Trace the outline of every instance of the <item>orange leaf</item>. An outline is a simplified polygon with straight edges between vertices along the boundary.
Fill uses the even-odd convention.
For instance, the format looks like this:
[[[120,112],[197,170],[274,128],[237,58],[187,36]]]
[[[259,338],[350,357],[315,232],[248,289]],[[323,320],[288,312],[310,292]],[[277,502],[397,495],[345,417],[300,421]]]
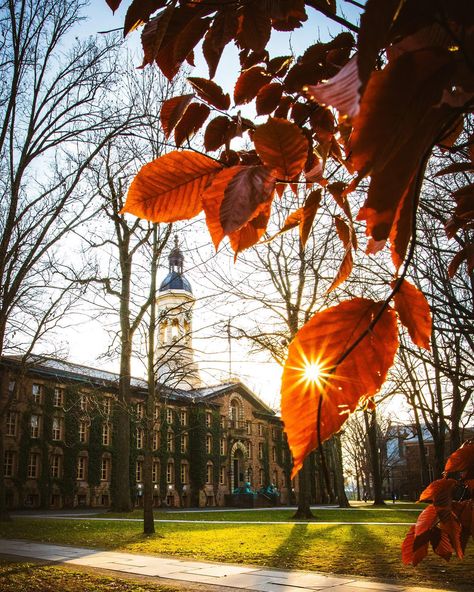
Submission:
[[[283,178],[293,180],[302,170],[306,161],[308,149],[308,141],[301,131],[298,126],[284,119],[275,118],[269,117],[268,121],[264,124],[258,126],[253,136],[256,151],[264,164],[270,168],[275,170],[277,176]]]
[[[322,193],[321,189],[310,192],[310,193],[305,201],[303,208],[302,207],[301,219],[299,224],[300,240],[303,247],[305,246],[309,236],[315,216],[318,210],[321,201]]]
[[[222,165],[206,156],[190,151],[173,151],[143,166],[134,179],[129,189],[125,205],[121,213],[127,212],[154,222],[172,222],[178,220],[191,218],[199,213],[202,209],[201,196],[202,191],[214,174],[222,169]]]
[[[227,110],[230,106],[230,98],[229,94],[224,94],[224,93],[221,87],[211,80],[207,80],[203,78],[189,77],[188,80],[201,98],[218,109]]]
[[[467,477],[468,479],[472,478],[471,474],[474,478],[474,443],[470,442],[466,442],[457,450],[448,457],[445,467],[445,471],[449,473],[452,472],[462,472],[466,471],[468,473]]]
[[[201,103],[191,103],[186,110],[175,129],[174,137],[176,146],[178,147],[182,144],[184,140],[188,139],[194,135],[202,126],[206,120],[210,112],[209,106]]]
[[[166,137],[169,137],[174,128],[178,123],[187,107],[194,96],[193,94],[188,94],[174,97],[163,102],[160,114],[160,120]]]
[[[216,250],[225,235],[220,219],[220,210],[222,202],[224,198],[224,192],[230,181],[234,176],[243,167],[239,166],[234,166],[225,168],[216,174],[211,183],[204,191],[202,197],[203,208],[205,213],[207,226]]]
[[[233,123],[227,116],[218,116],[210,121],[206,128],[204,136],[204,145],[207,151],[215,151],[228,142],[230,138]]]
[[[254,213],[254,217],[250,221],[237,231],[230,234],[229,236],[231,246],[235,253],[235,259],[238,253],[256,244],[265,233],[270,215],[271,209],[271,200],[270,200],[261,204]]]
[[[236,105],[244,104],[250,102],[264,85],[270,81],[271,77],[266,72],[262,66],[255,66],[243,71],[237,80],[234,90],[234,101]]]
[[[457,483],[456,479],[440,479],[432,482],[421,494],[418,501],[432,501],[434,506],[441,507],[451,507],[453,490]]]
[[[270,170],[263,166],[239,166],[237,171],[230,181],[224,192],[224,198],[221,205],[220,214],[220,220],[224,231],[227,235],[237,230],[253,218],[258,207],[263,203],[272,199],[275,186],[275,179]]]
[[[400,320],[407,329],[414,344],[424,348],[430,351],[430,342],[432,327],[432,320],[429,305],[424,294],[415,286],[404,279],[399,289],[394,298],[394,307],[399,316]],[[397,281],[393,281],[391,286],[393,289]]]
[[[355,298],[316,314],[299,331],[290,345],[282,379],[282,416],[294,462],[292,477],[299,471],[306,456],[318,446],[317,423],[318,406],[321,400],[320,437],[322,442],[339,430],[349,415],[361,403],[379,390],[393,361],[398,345],[397,326],[395,312],[389,308],[385,309],[373,328],[367,331],[374,318],[380,311],[382,304],[368,299]],[[320,378],[312,381],[304,376],[308,366],[319,371]],[[362,341],[338,364],[345,352],[363,335]]]

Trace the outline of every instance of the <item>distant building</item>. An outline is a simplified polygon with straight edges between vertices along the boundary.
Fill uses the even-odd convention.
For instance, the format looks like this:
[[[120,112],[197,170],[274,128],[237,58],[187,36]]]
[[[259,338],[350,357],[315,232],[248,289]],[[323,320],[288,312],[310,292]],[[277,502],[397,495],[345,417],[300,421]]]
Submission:
[[[264,493],[273,487],[278,489],[281,503],[288,503],[294,495],[289,477],[291,461],[279,417],[241,382],[230,382],[206,388],[201,383],[192,348],[192,308],[195,301],[190,284],[183,274],[183,256],[177,243],[170,254],[169,273],[159,288],[159,341],[156,352],[160,398],[154,412],[153,453],[154,506],[214,506],[231,502],[230,493],[250,483],[252,490],[262,490],[260,503],[269,498]],[[66,362],[32,356],[23,372],[16,357],[3,357],[0,362],[0,384],[2,399],[13,398],[4,419],[4,469],[7,505],[11,508],[109,507],[113,493],[113,465],[121,460],[114,455],[113,407],[118,388],[118,375]],[[133,407],[130,411],[133,439],[131,448],[132,470],[130,480],[136,503],[140,506],[143,489],[144,403],[147,391],[146,381],[132,378]]]

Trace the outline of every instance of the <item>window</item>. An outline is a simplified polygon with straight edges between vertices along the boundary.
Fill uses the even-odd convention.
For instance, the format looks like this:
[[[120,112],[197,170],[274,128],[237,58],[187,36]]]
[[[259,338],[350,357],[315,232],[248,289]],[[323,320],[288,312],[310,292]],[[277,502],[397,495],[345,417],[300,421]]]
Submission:
[[[210,427],[211,426],[212,416],[211,412],[206,412],[206,417],[205,419],[206,423],[206,427]]]
[[[170,429],[167,434],[167,451],[169,452],[173,452],[174,450],[174,434]]]
[[[4,454],[4,476],[7,477],[13,477],[14,473],[15,459],[15,453],[14,451],[10,451],[6,450]]]
[[[104,397],[103,401],[102,402],[102,408],[104,415],[109,416],[111,413],[111,397]]]
[[[244,444],[246,445],[247,453],[248,458],[251,459],[252,457],[252,444],[248,441]]]
[[[231,401],[230,408],[230,419],[231,427],[234,428],[240,428],[241,410],[240,403],[235,399]]]
[[[30,418],[30,436],[33,438],[39,438],[40,424],[40,417],[37,415],[33,414]]]
[[[252,428],[251,423],[250,421],[246,421],[246,427],[247,435],[251,435],[252,431],[251,426]]]
[[[42,388],[40,384],[32,384],[32,388],[31,392],[33,401],[34,403],[39,404],[41,403],[41,392]]]
[[[188,450],[188,434],[182,434],[181,437],[180,449],[181,453],[186,453]]]
[[[153,483],[157,483],[159,481],[160,471],[160,465],[159,461],[154,461],[152,465],[152,479]]]
[[[143,428],[138,427],[136,430],[136,438],[137,448],[142,449],[144,446],[144,432]]]
[[[260,461],[263,457],[263,443],[261,442],[259,442],[258,447],[258,458]]]
[[[39,454],[35,453],[30,453],[28,461],[28,465],[27,474],[28,478],[38,478],[39,474]]]
[[[88,439],[88,426],[87,421],[84,421],[84,420],[79,422],[79,439],[80,443],[86,443]]]
[[[53,416],[52,427],[52,440],[58,441],[62,440],[62,426],[63,422],[62,418],[54,417]]]
[[[181,483],[183,484],[187,484],[188,482],[188,466],[186,463],[182,462],[180,466],[180,475]]]
[[[157,404],[155,404],[154,409],[154,420],[158,420],[160,417],[160,406]]]
[[[143,419],[144,415],[144,407],[143,403],[137,403],[136,406],[136,414],[137,418],[142,419]]]
[[[220,469],[219,478],[219,482],[221,485],[225,485],[225,471],[226,467],[225,466],[221,466]]]
[[[8,392],[10,397],[15,398],[17,397],[17,393],[15,391],[16,382],[14,381],[9,381],[8,388]]]
[[[52,478],[60,478],[61,476],[61,456],[57,454],[50,456],[50,473]]]
[[[225,429],[226,425],[226,419],[224,415],[221,415],[220,418],[220,427],[224,429]]]
[[[16,412],[11,411],[7,413],[6,418],[6,435],[9,436],[16,436],[17,432],[17,416]]]
[[[263,436],[263,424],[259,423],[258,426],[258,434],[259,436]]]
[[[278,485],[278,474],[276,470],[274,471],[273,472],[273,484],[276,488]]]
[[[186,426],[187,424],[187,411],[185,410],[181,410],[180,413],[180,422],[182,426]]]
[[[86,478],[87,457],[81,456],[77,458],[77,467],[76,478],[79,480],[85,480]]]
[[[167,465],[167,482],[168,484],[172,484],[174,482],[173,475],[173,463],[169,462]]]
[[[206,452],[207,454],[211,454],[212,450],[212,436],[209,434],[207,434],[206,437]]]
[[[158,450],[159,448],[160,443],[160,439],[158,430],[154,430],[153,432],[152,445],[154,451]]]
[[[208,484],[212,484],[213,482],[213,466],[212,462],[208,462],[206,469],[206,483]]]
[[[173,412],[171,408],[167,408],[166,411],[166,420],[167,424],[171,425],[173,422]]]
[[[264,471],[265,470],[261,469],[259,471],[259,482],[260,486],[263,486],[264,484]]]
[[[83,394],[81,394],[80,397],[80,407],[81,411],[87,411],[88,407],[88,399],[87,395]]]
[[[226,453],[226,442],[225,438],[221,438],[220,441],[220,453],[221,455],[225,455]]]
[[[272,458],[273,462],[276,462],[277,460],[277,450],[275,446],[273,446],[272,449]]]
[[[272,428],[272,436],[273,440],[278,440],[279,438],[279,430],[276,428]]]
[[[62,407],[63,405],[63,396],[64,392],[63,389],[59,388],[60,387],[56,387],[54,388],[53,399],[53,405],[56,407]]]
[[[105,422],[102,425],[102,445],[107,446],[111,445],[111,426],[109,423]]]
[[[142,460],[138,460],[136,463],[136,481],[138,482],[142,482],[143,474],[143,462]]]

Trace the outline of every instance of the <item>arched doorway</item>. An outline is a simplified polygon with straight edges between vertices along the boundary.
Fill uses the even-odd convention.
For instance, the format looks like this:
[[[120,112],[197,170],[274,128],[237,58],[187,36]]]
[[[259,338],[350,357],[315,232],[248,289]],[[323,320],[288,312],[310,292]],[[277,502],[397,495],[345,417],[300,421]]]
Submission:
[[[246,448],[242,442],[238,441],[233,444],[231,451],[231,465],[230,469],[231,473],[230,483],[232,490],[233,490],[244,485],[246,471],[247,457]]]

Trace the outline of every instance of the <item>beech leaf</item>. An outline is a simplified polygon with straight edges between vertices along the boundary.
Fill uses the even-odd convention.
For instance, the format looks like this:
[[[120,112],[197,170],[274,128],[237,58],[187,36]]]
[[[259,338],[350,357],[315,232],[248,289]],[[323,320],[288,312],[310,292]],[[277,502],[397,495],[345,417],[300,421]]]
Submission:
[[[218,109],[227,110],[230,106],[230,96],[224,93],[221,87],[213,81],[202,78],[190,77],[187,79],[201,98]]]
[[[432,322],[430,308],[425,296],[416,286],[405,280],[402,283],[394,298],[394,307],[399,316],[400,320],[407,329],[414,344],[425,349],[430,350],[430,341],[432,329]],[[392,281],[391,287],[394,288],[396,281]]]
[[[192,151],[173,151],[143,166],[133,180],[129,189],[125,205],[120,213],[130,213],[153,222],[172,222],[179,220],[192,218],[202,210],[201,193],[214,174],[223,168],[221,164],[206,156]]]
[[[373,319],[380,311],[382,303],[362,298],[355,298],[316,314],[300,329],[290,345],[282,377],[282,418],[294,461],[292,479],[301,467],[305,457],[318,446],[317,424],[318,406],[321,399],[320,440],[324,441],[337,432],[357,406],[379,390],[393,361],[398,345],[397,326],[395,312],[389,308],[385,309],[371,331],[366,332]],[[305,373],[308,367],[317,367],[320,379],[310,380]],[[349,347],[364,334],[362,340],[343,361],[339,361]]]

